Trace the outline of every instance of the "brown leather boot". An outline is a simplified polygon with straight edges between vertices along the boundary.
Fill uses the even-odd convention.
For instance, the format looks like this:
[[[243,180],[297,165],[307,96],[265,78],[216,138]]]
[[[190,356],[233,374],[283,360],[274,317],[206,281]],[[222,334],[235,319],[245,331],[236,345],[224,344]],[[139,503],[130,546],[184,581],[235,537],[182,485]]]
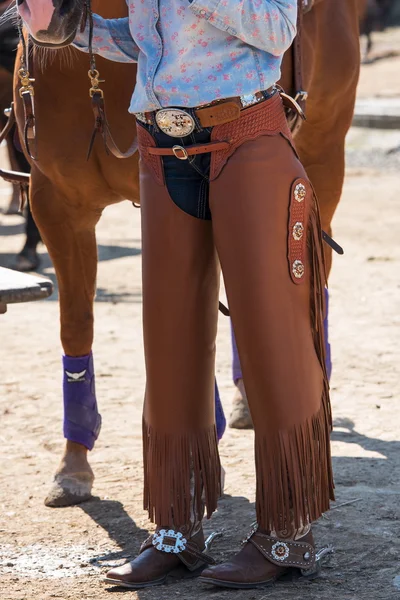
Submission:
[[[257,530],[249,537],[241,551],[228,562],[204,570],[199,581],[221,587],[240,589],[248,589],[262,587],[278,579],[293,569],[300,570],[303,574],[312,573],[316,565],[316,557],[314,539],[311,531],[301,538],[295,541],[289,540],[279,540]]]
[[[202,529],[188,541],[182,533],[166,528],[159,530],[144,542],[137,558],[120,567],[114,568],[107,573],[105,581],[121,587],[137,589],[165,584],[169,579],[180,579],[197,577],[207,565],[215,564],[214,560],[204,552],[205,546],[204,535]]]

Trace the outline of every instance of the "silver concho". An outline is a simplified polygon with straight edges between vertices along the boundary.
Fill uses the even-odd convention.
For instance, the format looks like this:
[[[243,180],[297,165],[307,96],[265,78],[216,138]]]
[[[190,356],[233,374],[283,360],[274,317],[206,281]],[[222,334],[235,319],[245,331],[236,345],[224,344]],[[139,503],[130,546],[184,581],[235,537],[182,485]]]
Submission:
[[[177,554],[183,552],[186,548],[187,541],[180,532],[176,532],[172,530],[167,530],[163,529],[153,535],[152,543],[155,548],[161,552]]]
[[[285,560],[289,557],[289,553],[290,553],[289,547],[286,543],[279,541],[272,546],[271,553],[274,559],[281,562]]]
[[[300,203],[301,202],[305,199],[306,195],[306,188],[302,183],[298,183],[300,184],[297,184],[294,190],[294,196],[296,201]]]
[[[295,260],[292,266],[292,271],[295,277],[299,279],[303,277],[305,272],[305,267],[302,261],[300,260]]]
[[[195,128],[195,122],[192,116],[184,110],[176,109],[160,109],[155,116],[156,122],[161,131],[174,138],[180,138],[191,134]]]
[[[299,241],[302,239],[304,231],[304,227],[302,223],[300,222],[296,222],[293,227],[293,231],[292,232],[294,240]]]

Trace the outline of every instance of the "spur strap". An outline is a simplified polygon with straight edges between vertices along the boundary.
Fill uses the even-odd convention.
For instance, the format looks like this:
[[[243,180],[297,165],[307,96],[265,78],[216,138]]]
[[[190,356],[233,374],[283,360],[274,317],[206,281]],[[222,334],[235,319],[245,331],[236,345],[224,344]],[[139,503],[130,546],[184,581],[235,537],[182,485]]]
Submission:
[[[280,540],[259,532],[255,532],[248,540],[265,558],[277,566],[298,568],[306,571],[315,567],[316,557],[315,548],[309,543],[299,540],[295,541],[291,540]]]
[[[143,543],[140,549],[140,554],[150,548],[154,548],[162,552],[175,554],[189,570],[195,570],[199,567],[199,563],[211,565],[215,565],[215,560],[200,549],[197,543],[192,540],[185,540],[184,550],[177,552],[173,552],[166,550],[159,550],[158,546],[155,542],[155,536],[158,534],[154,534],[147,538]]]

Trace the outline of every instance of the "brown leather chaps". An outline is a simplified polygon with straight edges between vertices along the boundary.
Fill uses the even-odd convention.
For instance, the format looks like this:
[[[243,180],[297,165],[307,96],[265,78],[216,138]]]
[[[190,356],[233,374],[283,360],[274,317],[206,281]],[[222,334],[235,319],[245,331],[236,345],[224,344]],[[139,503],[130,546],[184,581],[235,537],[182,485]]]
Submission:
[[[198,515],[202,515],[204,501],[209,517],[216,508],[221,479],[214,411],[214,377],[220,270],[223,274],[255,431],[255,451],[257,486],[256,509],[259,526],[266,530],[282,531],[291,524],[297,529],[321,516],[334,498],[329,439],[331,420],[328,385],[325,370],[323,331],[323,303],[325,279],[319,213],[314,193],[296,154],[286,120],[280,96],[276,94],[271,98],[242,112],[240,119],[213,128],[211,142],[228,141],[229,146],[212,152],[209,189],[212,220],[205,221],[186,214],[172,200],[165,185],[161,157],[152,155],[148,149],[156,145],[148,130],[139,126],[141,204],[143,247],[143,311],[145,358],[147,378],[143,424],[145,488],[144,503],[151,519],[160,525],[180,526],[190,522],[193,492]]]

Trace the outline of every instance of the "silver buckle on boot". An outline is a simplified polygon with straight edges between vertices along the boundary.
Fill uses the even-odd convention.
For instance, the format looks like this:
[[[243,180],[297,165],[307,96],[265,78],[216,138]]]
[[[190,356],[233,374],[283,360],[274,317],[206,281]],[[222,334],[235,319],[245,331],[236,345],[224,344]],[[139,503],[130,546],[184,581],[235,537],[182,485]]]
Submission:
[[[180,138],[191,134],[195,129],[195,122],[192,116],[186,111],[179,109],[168,108],[166,109],[162,109],[157,112],[155,116],[156,123],[162,132],[172,137]]]
[[[187,539],[183,537],[182,533],[163,529],[158,532],[154,534],[152,542],[153,546],[158,550],[162,552],[169,553],[178,554],[186,550]]]

